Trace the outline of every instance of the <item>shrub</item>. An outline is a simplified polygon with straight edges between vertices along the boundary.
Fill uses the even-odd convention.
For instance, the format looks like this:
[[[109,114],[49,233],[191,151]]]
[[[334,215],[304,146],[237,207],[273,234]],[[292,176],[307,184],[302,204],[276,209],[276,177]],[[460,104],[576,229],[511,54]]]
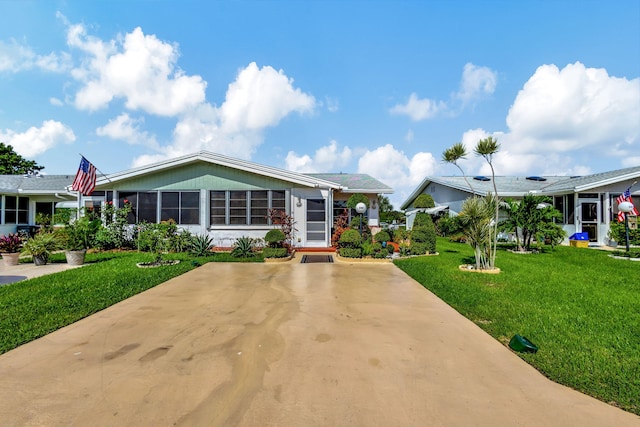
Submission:
[[[394,231],[393,236],[393,242],[398,243],[398,244],[402,243],[409,238],[409,231],[404,228],[399,228]]]
[[[285,239],[285,235],[283,231],[279,229],[273,229],[268,231],[264,239],[268,246],[272,248],[281,248]]]
[[[353,229],[349,229],[342,233],[340,240],[340,248],[360,248],[362,241],[361,237],[358,231]]]
[[[12,233],[0,237],[0,253],[15,253],[20,252],[23,243],[22,238],[18,233]]]
[[[233,249],[231,255],[236,258],[249,258],[255,256],[255,252],[254,251],[257,243],[256,239],[245,236],[238,238],[234,244]]]
[[[414,208],[431,208],[435,207],[435,203],[433,198],[431,195],[427,194],[421,194],[415,199],[414,204]]]
[[[431,253],[436,253],[436,236],[435,229],[431,223],[431,226],[425,225],[413,228],[411,232],[411,247],[415,244],[421,244],[425,245],[428,252]]]
[[[339,241],[341,236],[344,231],[348,229],[348,213],[347,209],[343,209],[342,213],[336,217],[333,228],[333,231],[331,239],[331,245],[336,248],[339,247]]]
[[[347,258],[361,258],[362,256],[362,252],[361,248],[360,248],[341,247],[339,251],[340,256]]]
[[[287,248],[281,247],[265,247],[263,250],[263,256],[266,258],[282,258],[286,257],[288,253]]]
[[[458,218],[458,216],[453,217],[449,216],[443,216],[438,219],[435,224],[437,234],[444,237],[448,237],[463,233],[463,227]]]
[[[393,245],[388,244],[386,247],[386,249],[389,254],[393,254],[395,249]]]
[[[388,232],[384,230],[382,230],[373,236],[376,241],[379,242],[386,242],[391,241],[391,238]]]
[[[367,224],[367,219],[363,217],[362,226],[362,240],[366,241],[371,239],[371,231],[368,225]],[[360,215],[359,215],[355,217],[353,217],[351,222],[350,224],[350,228],[358,231],[360,229],[361,219]]]
[[[362,256],[367,257],[365,256],[370,256],[373,252],[373,244],[370,242],[365,242],[367,241],[363,242],[361,246],[362,252]]]
[[[422,212],[418,212],[420,213],[417,213],[413,224],[413,227],[426,226],[433,225],[433,221],[430,214]]]
[[[205,234],[199,234],[191,237],[191,253],[196,256],[203,256],[210,255],[213,248],[214,247],[212,238]]]
[[[409,251],[411,255],[424,255],[431,252],[429,248],[428,244],[424,243],[412,242],[409,248]]]

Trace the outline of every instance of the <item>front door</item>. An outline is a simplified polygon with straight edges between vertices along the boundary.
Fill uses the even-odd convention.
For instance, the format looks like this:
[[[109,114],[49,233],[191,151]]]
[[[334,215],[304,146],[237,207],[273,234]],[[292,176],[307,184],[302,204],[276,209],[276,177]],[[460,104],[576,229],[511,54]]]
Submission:
[[[594,242],[598,241],[598,225],[600,220],[599,216],[600,208],[598,200],[580,200],[580,223],[582,232],[588,232],[589,241]]]
[[[326,199],[307,199],[306,218],[306,241],[308,246],[313,247],[322,247],[326,246]]]

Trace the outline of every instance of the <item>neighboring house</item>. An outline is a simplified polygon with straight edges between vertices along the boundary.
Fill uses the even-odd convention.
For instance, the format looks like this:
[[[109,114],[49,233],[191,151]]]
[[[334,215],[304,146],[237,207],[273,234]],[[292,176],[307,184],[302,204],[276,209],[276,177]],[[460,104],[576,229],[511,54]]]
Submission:
[[[351,194],[364,193],[371,202],[367,214],[370,225],[378,225],[377,194],[392,194],[392,189],[371,177],[363,174],[303,174],[202,151],[196,153],[108,175],[98,177],[95,190],[91,196],[81,198],[79,205],[98,209],[107,202],[122,207],[126,200],[133,207],[129,223],[145,221],[153,223],[173,219],[183,228],[197,234],[209,234],[217,246],[231,246],[239,236],[262,238],[268,230],[277,227],[269,222],[268,209],[283,210],[294,216],[296,230],[292,244],[301,247],[329,247],[334,216],[341,212]],[[66,203],[58,203],[56,207],[78,207],[76,195],[65,192],[75,176],[70,176],[66,182],[59,181],[58,196],[64,196]],[[22,204],[29,211],[20,218],[19,225],[26,219],[29,225],[35,222],[36,199],[30,198]],[[48,194],[47,202],[54,204],[56,192]],[[45,175],[41,178],[31,178],[43,183],[49,180],[49,176]],[[3,230],[8,232],[13,224]]]
[[[605,244],[610,222],[615,221],[618,212],[616,198],[629,187],[636,206],[640,201],[640,166],[584,176],[531,176],[527,177],[505,176],[495,176],[495,183],[500,197],[518,199],[527,194],[543,195],[552,197],[554,205],[563,215],[563,227],[569,236],[577,232],[588,232],[590,242]],[[481,196],[493,191],[493,183],[490,176],[466,177],[473,189],[473,193],[463,176],[448,176],[446,177],[426,177],[402,205],[400,210],[405,210],[407,217],[407,228],[411,229],[416,212],[421,210],[413,208],[413,202],[421,194],[431,194],[437,206],[431,212],[448,210],[450,215],[456,215],[461,210],[463,202],[474,193]],[[632,226],[636,224],[633,217]]]
[[[0,175],[0,235],[8,234],[35,224],[35,218],[38,213],[52,215],[56,204],[60,202],[73,203],[77,206],[77,199],[75,193],[71,193],[66,190],[72,183],[75,175],[50,175],[28,174],[26,175]]]

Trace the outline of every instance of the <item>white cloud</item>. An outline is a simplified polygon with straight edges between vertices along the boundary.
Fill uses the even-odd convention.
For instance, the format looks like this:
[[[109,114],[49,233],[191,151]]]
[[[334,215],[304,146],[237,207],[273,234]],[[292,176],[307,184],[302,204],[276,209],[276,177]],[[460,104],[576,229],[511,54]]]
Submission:
[[[497,84],[497,73],[487,67],[477,66],[471,63],[467,63],[464,67],[462,79],[459,90],[455,97],[462,100],[463,104],[466,104],[484,95],[491,94],[494,92]]]
[[[461,82],[458,92],[452,94],[448,101],[429,99],[428,98],[420,99],[415,92],[410,95],[408,101],[403,104],[397,104],[388,111],[392,114],[406,115],[414,121],[420,121],[432,118],[444,113],[455,115],[465,107],[481,98],[484,95],[492,94],[495,90],[497,83],[497,73],[489,68],[482,66],[477,66],[471,63],[467,63],[464,67]]]
[[[293,80],[287,77],[282,70],[278,71],[269,66],[259,67],[253,62],[240,71],[235,81],[229,85],[224,102],[219,108],[204,102],[186,113],[175,126],[173,134],[173,142],[170,146],[161,147],[156,155],[140,157],[134,160],[134,165],[138,166],[150,162],[190,153],[201,150],[207,150],[243,159],[250,159],[257,148],[263,142],[265,129],[276,125],[285,117],[293,113],[303,114],[312,112],[316,104],[314,97],[293,87]]]
[[[348,147],[344,147],[340,150],[336,141],[332,140],[329,145],[319,148],[315,153],[313,158],[306,154],[301,156],[296,155],[294,151],[289,151],[285,160],[285,168],[292,171],[309,173],[328,172],[337,171],[337,168],[346,166],[350,161],[352,157],[352,150]]]
[[[17,153],[26,157],[32,157],[43,153],[57,145],[62,144],[68,144],[74,142],[76,138],[73,131],[65,125],[59,122],[51,120],[43,121],[41,128],[32,127],[21,133],[18,133],[12,130],[7,130],[4,132],[0,132],[0,138],[6,145],[12,145]]]
[[[420,152],[416,154],[411,158],[407,157],[403,151],[397,150],[391,143],[372,150],[367,150],[360,158],[358,162],[358,173],[366,173],[379,179],[386,184],[394,188],[399,187],[414,186],[421,182],[426,175],[430,175],[434,173],[437,167],[437,161],[431,153],[425,152]]]
[[[40,55],[36,53],[27,45],[18,43],[15,39],[11,39],[8,44],[0,40],[0,72],[3,71],[15,73],[22,71],[33,69],[38,69],[51,72],[62,72],[67,70],[70,66],[70,56],[65,53],[58,54],[53,52],[46,55]]]
[[[99,136],[105,136],[117,140],[122,140],[133,145],[144,145],[153,148],[157,148],[158,144],[154,136],[148,134],[148,132],[140,130],[140,125],[144,123],[144,118],[134,119],[130,117],[128,113],[123,113],[114,119],[110,120],[107,125],[96,129],[96,134]]]
[[[414,138],[414,134],[413,130],[409,129],[406,135],[405,136],[405,141],[410,142],[412,142]]]
[[[416,93],[412,93],[405,104],[398,104],[390,109],[390,114],[403,115],[407,115],[414,121],[419,121],[431,118],[440,112],[446,109],[446,104],[441,101],[437,101],[429,99],[419,99]]]
[[[145,35],[139,26],[123,37],[107,42],[86,34],[85,28],[81,25],[69,25],[67,35],[67,42],[70,47],[79,49],[88,55],[80,66],[72,70],[72,76],[82,84],[75,97],[76,108],[92,111],[107,107],[114,98],[124,98],[126,108],[133,110],[140,110],[153,114],[164,116],[173,116],[178,115],[204,102],[206,85],[200,76],[188,76],[176,66],[179,53],[177,45],[163,42],[153,35]]]
[[[358,172],[369,174],[394,189],[394,194],[389,196],[392,203],[396,209],[426,176],[435,175],[438,168],[438,162],[430,152],[418,152],[410,158],[403,152],[396,149],[391,143],[372,150],[367,150],[360,158],[358,164]]]
[[[268,65],[258,69],[257,63],[253,62],[240,71],[235,81],[229,85],[224,103],[220,109],[221,123],[226,132],[236,132],[240,130],[255,130],[277,125],[279,121],[292,112],[304,113],[313,111],[315,104],[315,100],[313,96],[305,94],[299,89],[293,88],[293,79],[288,78],[282,70],[277,71]]]
[[[339,102],[337,99],[326,96],[325,99],[326,106],[328,111],[334,113],[332,112],[337,112],[339,109]]]
[[[54,97],[50,97],[49,100],[50,104],[54,106],[62,106],[65,104],[59,99]]]
[[[628,150],[637,152],[640,136],[640,77],[632,80],[610,76],[605,69],[586,68],[583,64],[576,62],[560,70],[554,65],[544,65],[538,68],[517,96],[508,114],[507,123],[510,130],[509,148],[515,151],[524,153],[539,152],[568,152],[583,149],[587,147],[600,147],[604,156],[608,154],[612,146],[623,143],[627,145]]]

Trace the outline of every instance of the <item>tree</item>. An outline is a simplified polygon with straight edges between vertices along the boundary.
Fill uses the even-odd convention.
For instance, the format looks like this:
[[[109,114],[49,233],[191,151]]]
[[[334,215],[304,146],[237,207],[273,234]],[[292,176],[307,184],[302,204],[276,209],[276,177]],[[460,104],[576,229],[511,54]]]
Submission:
[[[457,162],[461,159],[465,159],[467,155],[466,147],[460,141],[451,147],[447,149],[443,152],[442,158],[443,162],[452,164],[457,167],[460,171],[467,184],[471,190],[471,192],[475,194],[475,192],[471,184],[468,180],[463,170]]]
[[[487,137],[487,138],[480,140],[477,144],[474,150],[475,154],[483,157],[490,166],[492,174],[492,182],[494,190],[495,202],[495,214],[493,224],[491,237],[493,246],[490,250],[490,266],[491,268],[495,267],[495,261],[497,249],[497,239],[499,216],[499,211],[500,201],[498,197],[497,187],[495,181],[495,173],[492,161],[493,157],[499,150],[500,146],[497,140],[491,137]]]
[[[454,165],[460,170],[473,195],[472,199],[479,199],[472,202],[466,201],[461,211],[465,211],[465,204],[470,203],[467,207],[469,213],[465,230],[469,242],[476,250],[476,268],[491,269],[495,268],[495,262],[497,246],[497,232],[499,209],[500,203],[495,182],[495,173],[493,165],[493,155],[499,151],[500,146],[495,138],[489,137],[479,141],[474,150],[475,154],[484,158],[488,163],[492,172],[493,193],[489,192],[483,200],[478,197],[463,170],[456,162],[467,157],[466,147],[460,142],[445,150],[442,156],[443,161]],[[489,206],[493,209],[486,224],[479,218],[485,215]],[[485,241],[485,237],[489,239],[488,246]],[[467,234],[472,232],[474,236]]]
[[[531,245],[534,238],[540,243],[549,237],[553,245],[558,240],[564,238],[564,232],[560,226],[554,222],[562,219],[562,214],[551,205],[551,198],[545,196],[525,195],[521,201],[507,199],[503,205],[503,209],[507,214],[509,218],[501,223],[501,227],[516,232],[516,239],[519,250],[530,250]],[[522,241],[519,239],[522,234]]]
[[[379,215],[381,221],[383,222],[390,223],[394,221],[402,221],[405,216],[402,212],[394,210],[392,205],[388,197],[382,195],[378,195]]]
[[[0,175],[18,175],[37,172],[45,168],[39,165],[34,161],[25,159],[20,155],[16,153],[11,145],[6,145],[0,141]]]
[[[355,209],[357,204],[360,203],[364,203],[368,208],[369,206],[369,201],[368,197],[361,193],[356,193],[352,195],[348,199],[347,203],[347,207],[353,209]]]

